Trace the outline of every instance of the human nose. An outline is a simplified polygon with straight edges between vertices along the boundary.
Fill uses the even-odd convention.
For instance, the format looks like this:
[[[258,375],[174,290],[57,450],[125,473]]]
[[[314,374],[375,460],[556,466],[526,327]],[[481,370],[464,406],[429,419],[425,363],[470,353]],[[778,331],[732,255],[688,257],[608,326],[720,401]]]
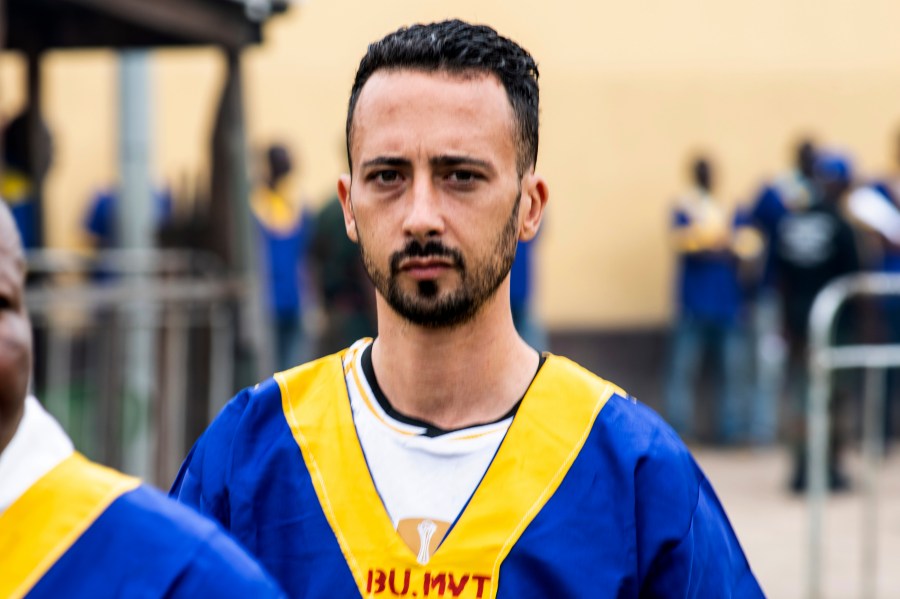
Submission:
[[[409,208],[404,223],[404,234],[423,241],[429,238],[441,235],[444,231],[444,221],[442,211],[442,203],[438,192],[430,180],[420,180],[412,186]]]

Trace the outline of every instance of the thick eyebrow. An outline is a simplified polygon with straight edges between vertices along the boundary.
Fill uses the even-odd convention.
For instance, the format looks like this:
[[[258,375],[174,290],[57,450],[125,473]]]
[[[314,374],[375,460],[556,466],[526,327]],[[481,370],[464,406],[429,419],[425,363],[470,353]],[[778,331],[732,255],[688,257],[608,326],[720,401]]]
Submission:
[[[381,166],[387,166],[396,168],[407,167],[411,166],[411,161],[403,158],[385,156],[381,157],[377,157],[362,163],[361,168],[369,168]]]
[[[471,166],[494,172],[494,167],[490,162],[464,155],[439,155],[428,160],[432,168],[449,168],[463,166]],[[385,156],[381,156],[366,161],[362,163],[362,168],[370,168],[382,166],[387,166],[397,168],[407,168],[411,166],[411,161],[405,158]]]
[[[468,156],[446,155],[442,155],[431,158],[429,162],[432,168],[449,168],[463,166],[477,167],[493,173],[495,170],[493,166],[490,162]]]

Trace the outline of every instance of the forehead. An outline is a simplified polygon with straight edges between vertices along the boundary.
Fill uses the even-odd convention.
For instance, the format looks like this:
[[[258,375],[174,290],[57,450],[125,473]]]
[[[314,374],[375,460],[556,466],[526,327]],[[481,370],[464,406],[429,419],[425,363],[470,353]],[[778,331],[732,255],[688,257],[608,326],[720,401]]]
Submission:
[[[378,71],[371,76],[361,91],[353,119],[351,150],[355,161],[362,158],[358,153],[389,150],[393,146],[417,142],[420,147],[429,146],[429,152],[473,151],[480,146],[483,153],[514,153],[515,137],[514,113],[503,85],[494,74],[477,72],[451,73],[444,71],[430,72],[403,69]]]

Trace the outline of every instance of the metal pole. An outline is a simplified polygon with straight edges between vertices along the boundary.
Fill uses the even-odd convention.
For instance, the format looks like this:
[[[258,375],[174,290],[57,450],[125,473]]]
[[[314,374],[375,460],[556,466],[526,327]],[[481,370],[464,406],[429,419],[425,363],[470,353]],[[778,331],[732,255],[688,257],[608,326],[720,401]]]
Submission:
[[[808,486],[807,490],[810,508],[809,561],[809,599],[817,599],[821,598],[823,520],[824,506],[826,494],[828,427],[828,402],[830,394],[830,372],[825,366],[817,353],[811,352],[809,365],[810,371],[810,379],[807,432],[808,437],[807,466]]]
[[[828,407],[831,371],[840,368],[882,368],[900,365],[900,345],[864,345],[831,347],[832,328],[839,308],[852,296],[900,296],[900,276],[881,273],[861,273],[841,277],[833,281],[818,294],[811,309],[809,323],[810,354],[809,363],[811,380],[809,401],[807,407],[808,437],[807,460],[809,511],[809,531],[808,598],[815,599],[821,598],[823,519],[826,487],[828,452]],[[877,527],[875,504],[875,461],[867,460],[867,515],[864,515],[864,560],[863,575],[872,577],[863,581],[863,593],[874,592],[874,580],[877,548],[875,542]],[[884,396],[883,371],[878,378],[867,379],[867,417],[872,419],[865,432],[864,443],[867,453],[880,451],[883,441],[878,421]]]
[[[864,483],[864,504],[862,524],[862,557],[861,570],[863,590],[862,599],[874,599],[876,595],[877,567],[877,552],[876,543],[878,527],[877,482],[878,469],[880,465],[884,441],[884,429],[881,417],[884,413],[885,389],[885,371],[879,368],[870,368],[866,370],[863,423]]]
[[[116,211],[118,239],[121,248],[149,248],[153,246],[154,212],[149,164],[150,160],[150,106],[149,59],[147,51],[125,51],[120,56],[120,163],[121,175],[120,192]],[[129,313],[126,319],[128,329],[125,376],[125,411],[124,425],[126,433],[124,464],[126,470],[146,478],[151,474],[149,420],[151,399],[155,389],[154,321],[151,312],[137,302],[126,307]],[[133,285],[137,288],[146,288],[151,284],[145,276],[135,275]],[[133,433],[128,429],[130,425],[135,427]]]
[[[208,418],[210,422],[216,417],[234,391],[233,387],[234,375],[234,342],[233,321],[228,306],[218,302],[211,305],[210,313],[210,368]]]
[[[165,379],[163,383],[163,392],[159,400],[160,416],[158,425],[157,466],[155,482],[162,486],[169,485],[177,473],[180,463],[186,454],[185,447],[185,432],[187,391],[188,338],[189,324],[185,309],[177,307],[166,309],[163,317],[165,346]]]

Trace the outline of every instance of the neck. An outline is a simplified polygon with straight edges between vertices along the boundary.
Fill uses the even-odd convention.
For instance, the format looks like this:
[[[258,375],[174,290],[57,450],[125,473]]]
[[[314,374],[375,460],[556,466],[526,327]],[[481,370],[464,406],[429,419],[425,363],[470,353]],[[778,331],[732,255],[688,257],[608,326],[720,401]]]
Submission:
[[[430,329],[411,324],[391,309],[379,294],[378,299],[379,334],[372,349],[373,365],[379,384],[394,408],[404,414],[447,429],[455,429],[495,420],[508,412],[527,390],[539,364],[539,354],[522,340],[515,331],[508,301],[508,289],[502,285],[498,291],[469,322],[449,329]]]

